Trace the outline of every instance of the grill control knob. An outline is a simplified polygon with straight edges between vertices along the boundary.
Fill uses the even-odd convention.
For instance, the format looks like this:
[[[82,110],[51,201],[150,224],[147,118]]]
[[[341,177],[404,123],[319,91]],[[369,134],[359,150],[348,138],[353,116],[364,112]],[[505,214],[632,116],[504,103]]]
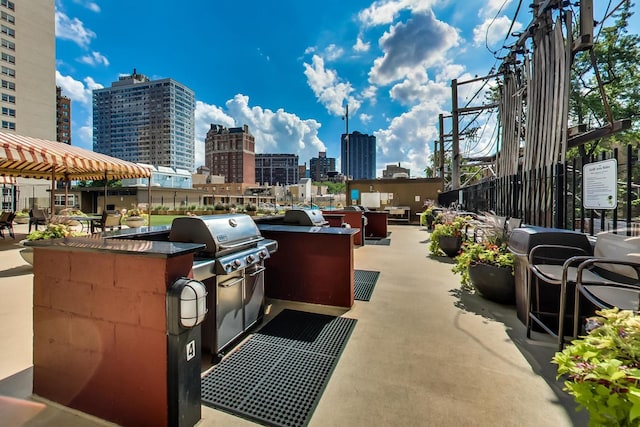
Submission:
[[[250,263],[254,262],[255,258],[256,257],[252,254],[249,254],[246,258],[247,262]]]
[[[237,259],[233,261],[232,265],[233,269],[236,269],[240,267],[241,265],[241,261]]]
[[[261,259],[266,257],[267,255],[267,251],[263,249],[259,253],[259,255]]]

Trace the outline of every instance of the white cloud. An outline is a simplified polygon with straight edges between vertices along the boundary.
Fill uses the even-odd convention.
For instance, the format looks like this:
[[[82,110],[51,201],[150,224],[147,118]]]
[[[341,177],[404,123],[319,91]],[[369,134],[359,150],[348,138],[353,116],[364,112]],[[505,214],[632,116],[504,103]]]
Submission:
[[[83,5],[83,6],[92,11],[97,13],[101,11],[101,10],[98,4],[92,1],[80,0],[74,0],[74,3]]]
[[[286,112],[282,109],[274,111],[257,106],[249,106],[249,96],[238,94],[233,98],[227,101],[224,108],[206,104],[200,101],[196,102],[196,166],[204,164],[204,140],[211,124],[221,124],[227,127],[242,126],[247,123],[250,133],[255,137],[256,147],[256,153],[293,153],[299,155],[302,163],[312,157],[317,157],[319,151],[326,151],[326,147],[318,137],[318,131],[322,124],[312,119],[302,119],[294,114]]]
[[[400,79],[419,70],[445,62],[447,51],[459,44],[460,40],[457,30],[445,23],[436,19],[434,14],[430,11],[416,15],[405,23],[400,23],[391,27],[389,31],[384,33],[379,42],[385,56],[376,59],[369,75],[370,82],[378,84],[387,84]]]
[[[330,44],[324,51],[324,58],[325,58],[329,61],[334,61],[340,58],[344,53],[344,49],[334,44]]]
[[[64,76],[58,71],[56,71],[56,85],[61,87],[64,94],[70,98],[73,102],[77,102],[81,104],[88,105],[92,105],[92,90],[102,88],[103,86],[97,83],[90,77],[85,77],[84,82],[76,80],[71,76]]]
[[[479,9],[478,16],[485,19],[488,18],[492,19],[498,15],[501,12],[507,9],[512,0],[485,0],[483,3],[485,6]]]
[[[347,102],[354,112],[360,107],[361,101],[349,95],[355,90],[349,82],[342,82],[339,78],[336,71],[331,69],[326,69],[323,58],[318,55],[313,55],[311,64],[304,63],[305,70],[304,73],[307,78],[307,82],[313,91],[319,102],[332,114],[339,116],[343,114],[344,110],[344,104]]]
[[[508,33],[511,23],[511,19],[505,16],[502,16],[494,20],[492,19],[488,19],[473,29],[473,40],[475,46],[485,46],[485,42],[491,48],[499,50],[502,46],[501,45]],[[511,31],[514,32],[520,30],[523,26],[519,22],[515,22]]]
[[[55,11],[55,27],[56,37],[60,39],[73,41],[80,46],[86,48],[90,43],[92,39],[96,37],[96,34],[92,31],[84,27],[83,22],[76,18],[70,18],[65,14],[59,11]]]
[[[80,62],[93,66],[100,65],[108,66],[109,62],[107,58],[99,52],[94,51],[90,54],[84,56],[79,59]]]
[[[374,2],[371,6],[359,12],[358,19],[365,28],[388,24],[393,22],[403,10],[410,10],[414,12],[422,12],[430,9],[432,5],[436,4],[437,0],[379,0]]]
[[[370,123],[373,117],[373,116],[368,114],[362,113],[359,116],[360,121],[364,124]]]
[[[445,82],[436,82],[428,80],[427,75],[423,72],[418,72],[408,77],[404,81],[393,86],[389,93],[392,99],[396,100],[403,105],[414,105],[423,102],[430,102],[439,105],[450,102],[451,90]]]
[[[361,94],[362,98],[367,100],[372,104],[370,105],[375,105],[377,100],[376,97],[378,87],[371,85],[369,86],[363,90]]]
[[[370,44],[368,41],[367,43],[363,42],[362,38],[358,36],[356,43],[353,47],[353,50],[357,52],[368,52],[370,49]]]
[[[401,162],[410,168],[412,177],[424,177],[424,169],[427,165],[427,160],[431,153],[429,144],[438,138],[437,118],[440,111],[439,107],[434,103],[427,101],[413,107],[413,108],[403,114],[392,119],[388,128],[375,131],[377,146],[377,165],[382,165]]]

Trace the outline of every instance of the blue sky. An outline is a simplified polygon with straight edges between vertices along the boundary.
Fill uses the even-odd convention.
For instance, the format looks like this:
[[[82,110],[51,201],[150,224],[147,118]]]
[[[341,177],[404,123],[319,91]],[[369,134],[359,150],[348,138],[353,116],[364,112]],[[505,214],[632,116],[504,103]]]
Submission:
[[[171,78],[193,89],[196,97],[196,167],[203,164],[204,138],[211,122],[235,127],[247,124],[256,140],[256,153],[297,153],[302,164],[324,150],[340,164],[340,135],[345,132],[344,105],[349,104],[349,130],[376,135],[378,177],[386,164],[400,164],[411,169],[411,175],[421,177],[438,131],[438,113],[450,114],[451,106],[451,78],[462,81],[487,75],[496,61],[492,51],[500,50],[515,12],[518,0],[363,0],[281,1],[248,0],[218,1],[203,0],[136,2],[120,0],[56,0],[56,81],[72,100],[72,144],[92,150],[91,90],[110,86],[120,75],[132,73],[133,69],[154,79]],[[480,154],[490,150],[496,115],[487,114],[477,121],[488,125],[466,149]],[[532,21],[528,2],[524,2],[512,30],[518,31]],[[467,102],[479,88],[480,83],[460,86],[460,104]],[[596,7],[596,21],[602,12]],[[481,104],[481,96],[471,105]]]

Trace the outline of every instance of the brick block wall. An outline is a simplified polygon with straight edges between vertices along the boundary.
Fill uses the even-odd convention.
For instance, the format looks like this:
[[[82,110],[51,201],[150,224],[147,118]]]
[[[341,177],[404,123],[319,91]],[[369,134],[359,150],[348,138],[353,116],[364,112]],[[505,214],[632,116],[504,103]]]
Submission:
[[[166,289],[177,278],[191,274],[192,254],[168,259],[127,254],[67,251],[34,248],[34,393],[56,402],[122,425],[151,426],[167,425],[167,349],[166,326]]]

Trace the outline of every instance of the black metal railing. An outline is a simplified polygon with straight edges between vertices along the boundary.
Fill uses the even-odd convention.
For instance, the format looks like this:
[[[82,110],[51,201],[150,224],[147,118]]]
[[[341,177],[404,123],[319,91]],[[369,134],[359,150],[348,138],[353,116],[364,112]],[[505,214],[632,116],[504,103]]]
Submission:
[[[464,210],[478,212],[492,211],[501,216],[520,218],[524,224],[578,230],[592,234],[607,230],[619,232],[624,229],[627,235],[640,235],[640,166],[637,149],[628,144],[621,157],[617,148],[599,155],[573,159],[564,163],[529,171],[519,172],[515,175],[499,177],[459,189],[441,193],[438,201],[441,206],[455,205]],[[583,167],[589,163],[616,158],[618,164],[617,207],[609,210],[584,208],[582,203],[584,199],[582,177]]]

